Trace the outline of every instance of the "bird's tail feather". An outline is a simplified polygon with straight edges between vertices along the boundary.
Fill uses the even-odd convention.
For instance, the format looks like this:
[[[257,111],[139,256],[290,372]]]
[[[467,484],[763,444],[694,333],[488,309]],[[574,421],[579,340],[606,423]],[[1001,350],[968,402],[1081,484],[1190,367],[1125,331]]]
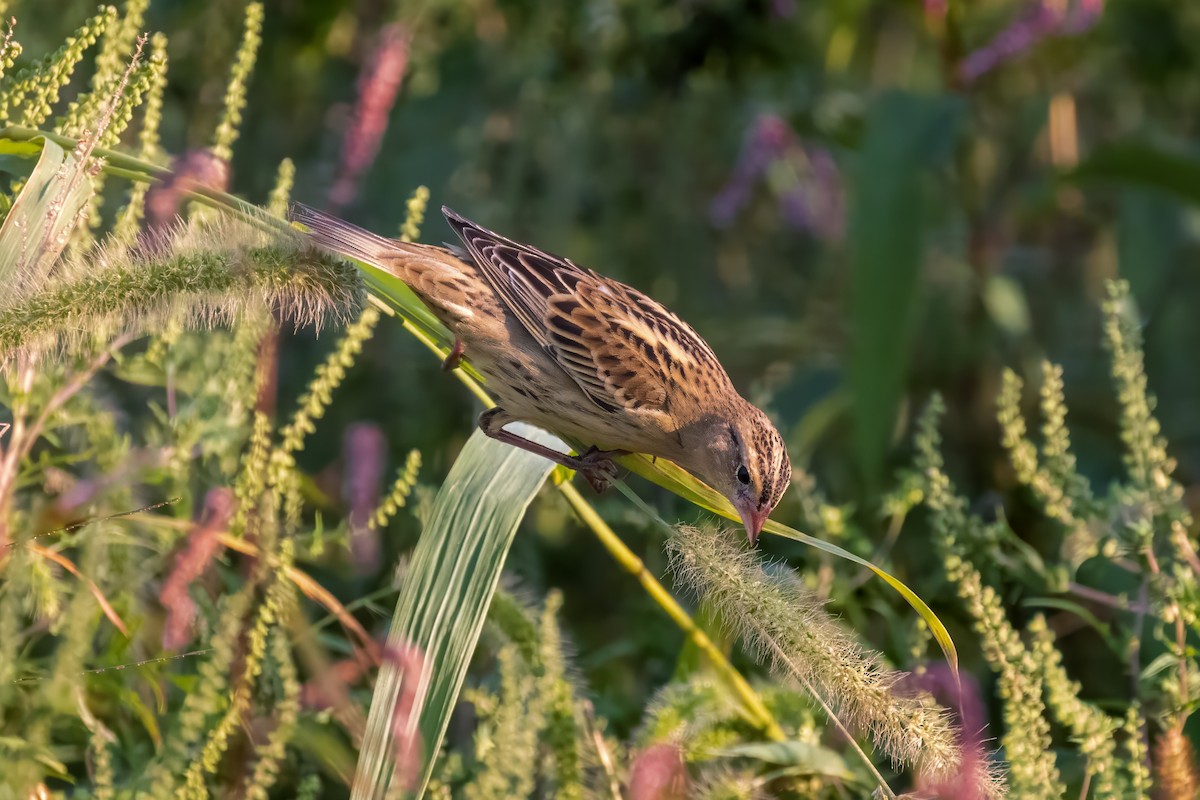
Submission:
[[[376,234],[301,203],[292,203],[289,212],[289,219],[308,227],[308,236],[314,245],[337,254],[378,266],[383,266],[380,262],[386,256],[404,248],[403,243]]]

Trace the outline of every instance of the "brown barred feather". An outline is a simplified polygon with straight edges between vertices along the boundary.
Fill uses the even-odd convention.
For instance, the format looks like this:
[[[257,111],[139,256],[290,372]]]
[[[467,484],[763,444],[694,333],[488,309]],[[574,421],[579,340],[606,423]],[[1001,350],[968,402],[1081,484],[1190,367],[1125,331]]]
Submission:
[[[512,241],[474,223],[448,209],[442,209],[486,279],[532,335],[545,348],[598,407],[609,412],[614,408],[667,410],[669,396],[690,386],[703,387],[705,391],[734,392],[731,381],[708,344],[689,326],[661,305],[629,286],[581,268],[570,261]]]
[[[463,355],[484,376],[498,405],[479,419],[485,433],[582,471],[598,489],[613,477],[612,452],[642,452],[674,461],[727,496],[742,515],[752,540],[791,482],[791,468],[783,439],[765,414],[740,396],[716,356],[699,334],[665,307],[635,289],[552,254],[499,235],[443,207],[444,214],[464,246],[437,247],[389,240],[305,206],[295,205],[290,217],[306,226],[315,245],[390,272],[405,282],[454,335]],[[523,420],[565,437],[595,445],[601,451],[567,457],[527,441],[504,429],[508,421]]]

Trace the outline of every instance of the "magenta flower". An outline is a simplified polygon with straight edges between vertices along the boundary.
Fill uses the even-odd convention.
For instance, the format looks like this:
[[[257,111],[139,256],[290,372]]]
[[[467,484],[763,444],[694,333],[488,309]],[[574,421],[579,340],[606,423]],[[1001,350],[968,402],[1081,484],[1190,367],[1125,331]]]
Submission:
[[[793,228],[806,231],[820,240],[839,241],[844,233],[844,195],[840,174],[834,160],[828,151],[820,147],[805,145],[783,119],[773,114],[763,114],[756,119],[747,134],[732,176],[710,203],[710,217],[714,225],[727,228],[748,203],[753,190],[760,182],[765,183],[775,198],[784,222]]]
[[[965,85],[972,83],[1002,64],[1015,58],[1028,51],[1046,39],[1081,34],[1096,24],[1103,14],[1104,0],[1036,0],[1014,21],[984,46],[966,56],[959,65],[959,76]]]
[[[407,67],[409,50],[409,33],[403,25],[390,25],[380,32],[378,42],[359,76],[357,91],[358,97],[344,139],[337,176],[329,195],[329,207],[334,210],[344,207],[357,195],[360,178],[375,160]]]
[[[193,625],[197,609],[189,593],[189,586],[205,573],[221,549],[219,535],[227,526],[235,508],[233,492],[226,488],[216,488],[208,492],[200,519],[188,533],[186,544],[176,557],[173,566],[160,591],[160,602],[168,610],[163,632],[163,646],[165,650],[174,650],[187,644],[194,636]]]
[[[360,574],[368,573],[376,569],[382,560],[379,532],[370,525],[371,518],[379,502],[386,465],[387,443],[382,430],[374,423],[354,423],[346,429],[343,442],[343,467],[342,496],[348,508],[349,540],[352,563]]]
[[[987,714],[978,684],[971,675],[955,676],[945,664],[935,663],[926,666],[922,675],[907,675],[903,685],[908,688],[928,692],[942,705],[958,712],[959,741],[962,755],[958,770],[948,775],[934,776],[917,774],[915,787],[921,796],[933,799],[984,800],[986,787],[989,781],[989,768],[985,737],[987,726]]]

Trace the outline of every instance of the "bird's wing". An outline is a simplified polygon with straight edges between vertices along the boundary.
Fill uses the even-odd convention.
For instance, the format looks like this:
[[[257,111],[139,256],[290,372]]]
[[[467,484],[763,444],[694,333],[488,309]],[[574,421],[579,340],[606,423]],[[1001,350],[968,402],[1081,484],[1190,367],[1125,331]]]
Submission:
[[[595,404],[605,411],[671,411],[672,395],[726,389],[730,381],[710,348],[693,329],[661,305],[637,290],[580,267],[570,261],[503,237],[443,208],[444,213],[485,278],[522,324]]]

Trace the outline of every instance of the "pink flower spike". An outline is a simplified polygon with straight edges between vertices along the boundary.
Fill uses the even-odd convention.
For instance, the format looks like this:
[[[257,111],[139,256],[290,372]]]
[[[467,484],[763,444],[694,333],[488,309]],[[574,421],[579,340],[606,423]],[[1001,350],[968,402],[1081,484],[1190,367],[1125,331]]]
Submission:
[[[378,153],[387,124],[407,68],[409,49],[409,32],[403,25],[393,24],[380,31],[377,44],[359,76],[358,95],[349,126],[344,136],[338,173],[329,195],[329,205],[332,210],[343,208],[356,198],[361,177],[374,161]]]

